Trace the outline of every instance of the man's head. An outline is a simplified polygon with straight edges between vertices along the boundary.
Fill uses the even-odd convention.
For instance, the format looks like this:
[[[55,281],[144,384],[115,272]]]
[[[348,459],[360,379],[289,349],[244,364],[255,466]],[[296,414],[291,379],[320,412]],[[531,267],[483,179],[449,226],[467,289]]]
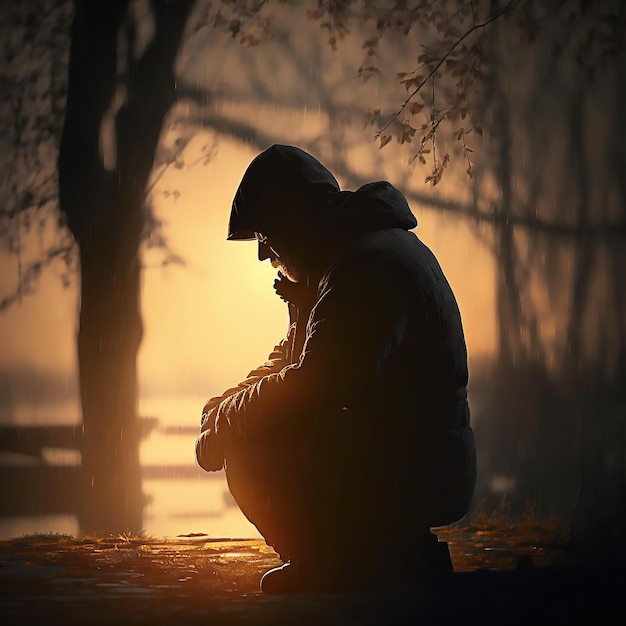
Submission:
[[[255,158],[246,170],[235,196],[230,217],[228,240],[257,239],[259,243],[259,260],[268,259],[290,279],[296,281],[302,280],[312,262],[320,237],[320,225],[331,201],[340,191],[336,179],[318,160],[297,147],[280,145],[273,145]]]
[[[272,267],[277,269],[289,280],[296,283],[305,282],[307,276],[310,270],[311,263],[307,260],[307,255],[305,251],[308,246],[304,246],[297,233],[291,240],[285,240],[281,242],[280,238],[272,237],[259,232],[254,232],[258,245],[258,257],[260,261],[270,260]]]

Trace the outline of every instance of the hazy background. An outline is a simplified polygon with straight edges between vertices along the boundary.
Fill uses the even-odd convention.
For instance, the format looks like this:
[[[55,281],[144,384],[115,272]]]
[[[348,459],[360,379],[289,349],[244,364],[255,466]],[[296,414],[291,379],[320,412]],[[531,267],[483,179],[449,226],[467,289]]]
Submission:
[[[164,177],[162,185],[173,185],[181,193],[177,200],[156,196],[155,210],[165,220],[170,245],[185,259],[186,266],[159,267],[159,252],[146,253],[142,293],[145,334],[139,356],[140,416],[157,417],[163,425],[199,426],[201,408],[208,397],[219,394],[264,361],[275,344],[283,337],[289,321],[285,304],[275,296],[272,286],[276,271],[267,263],[259,263],[254,242],[226,242],[229,208],[241,175],[257,151],[221,137],[210,163]],[[10,402],[3,405],[3,420],[32,424],[44,422],[80,423],[80,411],[76,381],[77,292],[74,284],[64,289],[53,272],[41,278],[37,291],[0,315],[0,368],[4,385],[10,390]],[[416,231],[437,255],[457,295],[466,328],[471,363],[493,352],[495,338],[492,261],[467,227],[413,205],[420,224]],[[227,521],[164,519],[146,520],[146,532],[159,535],[202,531],[222,535],[257,532],[232,514]],[[159,436],[157,431],[142,445],[142,460],[151,463],[194,464],[193,436]],[[167,509],[172,515],[194,509],[207,510],[223,505],[223,492],[214,489],[217,502],[202,502],[208,488],[201,483],[183,491],[163,484],[155,494],[154,509]],[[2,278],[5,284],[14,278],[15,260],[4,255]],[[279,114],[265,116],[268,125],[281,123]],[[32,521],[42,531],[50,520]]]
[[[147,465],[193,465],[193,434],[172,434],[172,428],[197,426],[204,401],[236,382],[264,359],[286,330],[288,311],[272,290],[275,270],[257,261],[254,242],[225,242],[230,204],[245,168],[255,155],[273,142],[300,145],[328,165],[344,188],[353,189],[370,180],[386,179],[405,192],[419,223],[416,232],[437,256],[457,297],[464,323],[470,359],[470,401],[477,437],[480,476],[475,506],[495,509],[504,500],[517,515],[528,506],[572,520],[602,501],[602,508],[624,495],[626,426],[623,384],[626,364],[623,283],[626,161],[622,112],[626,101],[623,58],[606,68],[599,63],[594,80],[554,51],[564,31],[562,24],[544,23],[533,45],[513,41],[503,26],[485,48],[492,61],[483,89],[476,91],[473,122],[484,130],[469,136],[473,174],[453,132],[470,120],[439,136],[439,153],[450,152],[450,164],[438,186],[423,183],[431,167],[409,162],[410,146],[394,141],[381,150],[373,137],[376,126],[366,126],[367,110],[395,111],[406,94],[395,73],[412,69],[422,41],[415,37],[395,37],[382,41],[377,62],[383,71],[367,81],[357,75],[369,26],[356,23],[335,52],[303,11],[282,6],[273,16],[273,38],[249,48],[218,28],[190,29],[179,52],[177,74],[181,92],[188,93],[172,110],[164,127],[147,199],[154,218],[161,221],[168,248],[146,246],[142,255],[142,310],[145,329],[139,354],[140,416],[157,418],[160,424],[141,445],[141,461]],[[77,280],[63,286],[63,268],[52,264],[39,278],[35,289],[0,314],[0,421],[15,424],[81,423],[76,377]],[[144,491],[151,497],[144,520],[145,532],[156,535],[203,532],[216,536],[255,536],[256,532],[232,505],[220,474],[180,481],[145,480]],[[12,232],[21,234],[21,254],[0,251],[0,295],[16,288],[20,270],[57,235],[54,219],[35,229],[19,223]],[[34,530],[77,531],[75,519],[66,517],[5,520],[0,526],[3,536]],[[151,32],[147,4],[139,2],[138,24],[146,39]],[[113,158],[114,137],[102,126],[102,159]],[[77,463],[72,451],[52,450],[49,463]],[[6,181],[15,175],[8,156],[3,164]],[[163,264],[170,251],[185,262]],[[5,454],[4,462],[29,461]],[[9,153],[11,133],[2,136]],[[616,519],[609,505],[605,518]]]

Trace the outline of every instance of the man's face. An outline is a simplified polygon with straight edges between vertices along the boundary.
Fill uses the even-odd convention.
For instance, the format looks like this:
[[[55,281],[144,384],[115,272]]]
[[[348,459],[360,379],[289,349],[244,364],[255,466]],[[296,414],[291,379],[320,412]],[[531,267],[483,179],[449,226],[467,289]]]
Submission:
[[[289,280],[295,283],[301,282],[303,278],[302,272],[298,268],[297,264],[293,262],[292,256],[285,250],[285,245],[281,243],[279,239],[275,238],[270,238],[259,232],[255,232],[255,236],[258,242],[258,257],[260,261],[269,259],[272,266],[277,269]]]

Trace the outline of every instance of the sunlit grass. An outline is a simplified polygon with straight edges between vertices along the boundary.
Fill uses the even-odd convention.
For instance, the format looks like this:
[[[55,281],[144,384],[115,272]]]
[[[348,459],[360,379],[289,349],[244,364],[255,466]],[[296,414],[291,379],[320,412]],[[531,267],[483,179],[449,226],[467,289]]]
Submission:
[[[45,544],[47,543],[51,544],[66,545],[74,543],[77,541],[75,537],[66,533],[46,532],[39,532],[41,533],[24,534],[15,540],[19,541],[38,544]]]

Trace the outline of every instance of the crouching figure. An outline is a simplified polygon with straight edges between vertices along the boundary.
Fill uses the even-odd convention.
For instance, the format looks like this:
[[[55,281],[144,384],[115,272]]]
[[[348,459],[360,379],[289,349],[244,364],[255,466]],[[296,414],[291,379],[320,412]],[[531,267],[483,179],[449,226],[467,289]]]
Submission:
[[[388,182],[373,182],[353,191],[341,190],[334,176],[316,158],[294,146],[274,145],[255,157],[243,176],[232,205],[228,240],[258,240],[258,260],[269,260],[278,271],[274,289],[289,306],[290,324],[287,336],[274,349],[266,363],[251,372],[245,380],[205,403],[196,450],[197,463],[207,471],[225,470],[230,491],[241,510],[285,563],[265,573],[260,582],[265,593],[375,589],[447,575],[453,571],[446,543],[439,543],[431,528],[451,524],[467,514],[476,483],[476,455],[467,397],[468,374],[466,345],[458,304],[435,256],[413,231],[418,224],[403,195]]]

